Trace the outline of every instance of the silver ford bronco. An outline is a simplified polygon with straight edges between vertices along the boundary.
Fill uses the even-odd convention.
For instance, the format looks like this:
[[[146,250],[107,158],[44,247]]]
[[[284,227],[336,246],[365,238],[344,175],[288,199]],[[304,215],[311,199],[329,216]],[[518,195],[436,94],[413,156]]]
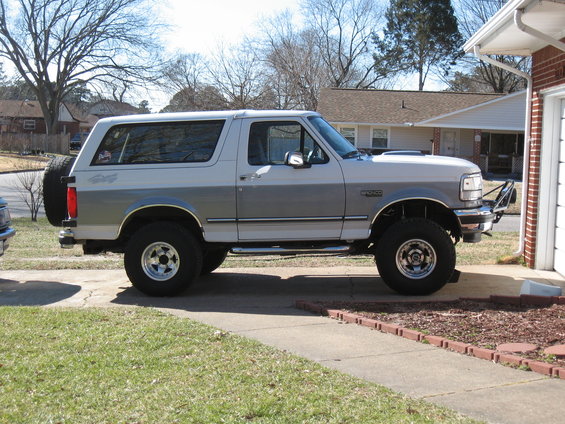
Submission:
[[[430,294],[456,278],[454,245],[458,242],[480,242],[482,232],[490,231],[515,195],[512,180],[503,184],[495,201],[483,202],[481,170],[473,163],[460,159],[408,152],[375,156],[363,155],[317,113],[297,111],[228,111],[124,116],[99,120],[76,158],[59,158],[50,163],[45,173],[45,208],[51,224],[64,226],[59,237],[62,248],[80,243],[87,255],[106,251],[123,252],[125,269],[133,285],[147,295],[168,296],[182,292],[200,275],[211,272],[221,265],[228,253],[252,255],[318,253],[358,255],[374,255],[380,276],[390,288],[407,295]]]

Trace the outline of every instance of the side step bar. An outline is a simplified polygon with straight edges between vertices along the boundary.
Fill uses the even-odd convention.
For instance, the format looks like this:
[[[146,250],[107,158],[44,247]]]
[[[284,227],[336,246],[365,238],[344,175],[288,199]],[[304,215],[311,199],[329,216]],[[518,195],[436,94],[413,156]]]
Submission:
[[[289,255],[312,254],[320,254],[337,255],[351,253],[351,246],[346,245],[344,246],[332,246],[320,248],[301,248],[299,247],[295,248],[273,247],[235,247],[230,250],[230,253],[242,255]]]

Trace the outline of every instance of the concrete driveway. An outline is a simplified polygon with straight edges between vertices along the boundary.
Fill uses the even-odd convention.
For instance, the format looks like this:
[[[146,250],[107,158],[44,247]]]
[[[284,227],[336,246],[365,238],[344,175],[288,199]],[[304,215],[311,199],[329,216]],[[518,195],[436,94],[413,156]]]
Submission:
[[[353,325],[347,325],[294,308],[295,300],[351,299],[358,300],[406,300],[388,289],[377,276],[375,268],[349,267],[326,268],[257,268],[223,269],[198,281],[185,295],[173,298],[148,298],[133,288],[122,270],[102,271],[5,271],[0,275],[0,305],[26,305],[88,307],[151,306],[179,316],[200,321],[316,361],[324,365],[383,385],[406,394],[452,408],[472,417],[498,423],[561,423],[565,414],[565,380],[551,379],[538,374],[518,370]],[[517,295],[524,278],[565,287],[565,280],[555,273],[536,271],[519,266],[461,266],[462,275],[459,283],[448,285],[438,293],[425,299],[446,299],[464,296]]]

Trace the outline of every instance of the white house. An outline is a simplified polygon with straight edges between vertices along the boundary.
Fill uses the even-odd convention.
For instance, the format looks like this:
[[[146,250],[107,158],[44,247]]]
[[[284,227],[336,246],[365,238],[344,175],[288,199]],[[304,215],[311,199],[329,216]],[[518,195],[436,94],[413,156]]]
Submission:
[[[347,138],[360,148],[379,153],[388,150],[418,150],[429,153],[466,158],[478,164],[485,173],[507,175],[521,177],[523,160],[525,104],[526,92],[522,91],[508,95],[500,94],[445,92],[340,89],[322,89],[318,111]]]

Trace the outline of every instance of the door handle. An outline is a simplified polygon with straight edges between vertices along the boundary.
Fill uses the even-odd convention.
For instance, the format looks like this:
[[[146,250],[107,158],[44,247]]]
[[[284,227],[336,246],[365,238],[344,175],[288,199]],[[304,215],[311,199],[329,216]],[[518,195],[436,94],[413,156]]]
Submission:
[[[256,173],[252,173],[248,174],[240,175],[240,180],[252,180],[257,179],[261,177],[261,175]]]

